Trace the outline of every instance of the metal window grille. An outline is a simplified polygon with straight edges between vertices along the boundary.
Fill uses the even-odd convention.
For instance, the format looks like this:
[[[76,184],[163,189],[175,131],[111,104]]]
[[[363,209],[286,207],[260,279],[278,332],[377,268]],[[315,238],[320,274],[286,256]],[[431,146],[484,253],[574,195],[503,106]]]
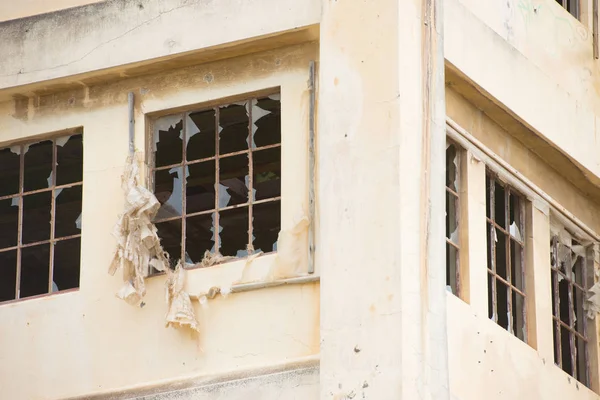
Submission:
[[[30,141],[0,150],[0,246],[0,301],[8,301],[43,295],[79,287],[81,222],[83,178],[83,140],[81,131],[44,140]]]
[[[200,263],[207,254],[235,257],[244,257],[257,251],[268,252],[276,251],[278,234],[280,229],[281,199],[281,116],[279,93],[268,96],[253,98],[238,102],[161,117],[154,121],[152,141],[153,153],[151,172],[152,186],[161,206],[154,221],[161,241],[173,264],[180,259],[188,265]]]
[[[525,205],[524,198],[507,185],[500,181],[489,169],[486,178],[487,186],[486,206],[487,214],[488,274],[488,305],[490,318],[523,341],[527,342],[526,322],[524,261]]]
[[[588,269],[585,248],[576,241],[567,236],[563,237],[556,235],[551,238],[551,261],[553,318],[554,352],[555,363],[566,372],[589,387],[589,360],[587,326],[588,322],[584,312],[583,305],[588,286]]]
[[[458,297],[460,288],[459,277],[460,272],[459,265],[459,253],[460,249],[459,242],[459,206],[460,174],[459,170],[460,160],[460,154],[459,149],[453,142],[448,142],[446,150],[446,251],[446,286]]]

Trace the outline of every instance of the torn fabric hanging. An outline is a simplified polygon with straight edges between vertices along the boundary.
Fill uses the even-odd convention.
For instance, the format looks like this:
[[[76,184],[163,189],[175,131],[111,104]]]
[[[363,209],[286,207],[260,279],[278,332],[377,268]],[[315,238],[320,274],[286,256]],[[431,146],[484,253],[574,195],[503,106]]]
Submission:
[[[160,205],[155,196],[147,189],[140,185],[138,160],[141,156],[138,152],[128,157],[122,179],[122,186],[125,196],[125,210],[120,216],[113,233],[117,240],[117,249],[108,271],[112,276],[120,266],[122,270],[124,285],[116,295],[131,304],[138,304],[145,295],[145,285],[144,280],[148,275],[150,265],[160,271],[168,270],[168,259],[161,246],[157,234],[157,230],[152,221]]]

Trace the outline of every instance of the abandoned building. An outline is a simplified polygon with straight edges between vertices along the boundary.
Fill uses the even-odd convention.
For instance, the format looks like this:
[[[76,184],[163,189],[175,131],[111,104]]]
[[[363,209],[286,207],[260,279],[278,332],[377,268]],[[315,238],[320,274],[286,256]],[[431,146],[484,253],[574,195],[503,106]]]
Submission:
[[[0,322],[0,399],[22,400],[89,399],[433,399],[437,400],[600,399],[600,53],[597,0],[25,0],[0,2]]]

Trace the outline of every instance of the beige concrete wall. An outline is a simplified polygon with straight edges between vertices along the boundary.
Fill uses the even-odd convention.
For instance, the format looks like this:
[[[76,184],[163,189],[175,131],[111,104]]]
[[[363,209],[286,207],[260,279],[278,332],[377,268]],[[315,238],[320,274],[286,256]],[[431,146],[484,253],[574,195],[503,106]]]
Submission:
[[[116,244],[111,232],[123,205],[120,179],[128,149],[127,93],[133,90],[136,96],[136,146],[143,150],[145,129],[144,115],[149,112],[192,105],[268,88],[281,87],[283,122],[283,167],[287,174],[283,184],[282,227],[286,229],[292,226],[298,213],[306,209],[306,153],[299,150],[307,135],[307,86],[309,61],[317,56],[315,44],[308,44],[252,56],[206,64],[167,74],[129,80],[106,86],[95,86],[33,102],[19,113],[13,101],[0,104],[0,143],[8,143],[35,135],[81,126],[84,131],[84,173],[81,287],[77,292],[0,305],[0,319],[7,325],[0,332],[0,377],[1,397],[25,399],[54,399],[103,393],[190,377],[207,377],[275,364],[285,364],[316,356],[319,351],[319,283],[270,288],[216,299],[205,309],[195,304],[201,327],[199,336],[165,327],[164,276],[149,278],[144,309],[134,308],[114,296],[122,283],[119,276],[109,276],[107,271]],[[213,285],[228,285],[241,278],[245,261],[237,261],[206,269],[189,271],[187,291],[198,294]],[[271,255],[256,259],[248,272],[255,278],[265,277],[275,257]]]
[[[68,8],[80,6],[98,2],[106,0],[54,0],[50,1],[46,0],[22,0],[16,1],[4,0],[0,2],[0,22],[16,19],[24,18],[37,15],[56,11]]]
[[[485,217],[485,162],[468,152],[464,171],[467,184],[464,194],[468,196],[464,203],[469,206],[469,216],[466,226],[467,257],[462,257],[462,281],[468,284],[469,291],[461,299],[448,294],[448,332],[450,385],[452,398],[463,400],[487,398],[496,399],[559,399],[596,399],[600,397],[554,365],[550,282],[549,207],[537,198],[528,198],[533,204],[529,206],[527,251],[526,290],[526,303],[528,319],[528,343],[524,343],[488,318]],[[592,201],[531,150],[497,125],[481,111],[451,89],[446,88],[447,115],[486,147],[517,170],[519,174],[556,200],[567,210],[597,232],[600,227],[598,217],[599,205]],[[596,351],[591,349],[592,365],[598,363],[593,358]],[[598,381],[598,376],[592,376],[594,388]]]
[[[486,96],[529,128],[537,135],[569,157],[574,164],[590,175],[597,185],[600,174],[599,127],[597,121],[600,110],[598,100],[598,88],[600,84],[598,61],[593,59],[590,30],[567,13],[552,0],[515,0],[495,2],[491,5],[469,0],[445,0],[445,55],[447,62],[462,73]]]

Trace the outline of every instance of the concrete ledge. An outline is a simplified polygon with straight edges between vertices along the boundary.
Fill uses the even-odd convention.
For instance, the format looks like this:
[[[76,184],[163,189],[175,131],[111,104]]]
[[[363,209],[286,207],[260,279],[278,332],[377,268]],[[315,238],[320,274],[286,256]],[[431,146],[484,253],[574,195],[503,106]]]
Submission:
[[[72,400],[78,399],[99,400],[120,400],[131,399],[162,400],[172,399],[185,400],[189,399],[200,400],[219,399],[224,398],[232,400],[253,399],[269,400],[282,399],[317,399],[319,395],[319,359],[313,358],[290,363],[239,371],[204,377],[190,378],[175,382],[170,382],[143,388],[130,389],[125,391],[72,398]]]
[[[128,72],[114,69],[126,65],[143,69],[136,74],[144,72],[144,66],[157,60],[169,60],[204,49],[214,49],[227,44],[246,42],[258,38],[270,37],[285,32],[295,31],[320,23],[320,0],[137,0],[111,0],[103,2],[41,15],[0,23],[0,90],[21,87],[38,82],[57,80],[70,76],[78,76],[82,79],[96,75],[101,71],[119,76]]]

